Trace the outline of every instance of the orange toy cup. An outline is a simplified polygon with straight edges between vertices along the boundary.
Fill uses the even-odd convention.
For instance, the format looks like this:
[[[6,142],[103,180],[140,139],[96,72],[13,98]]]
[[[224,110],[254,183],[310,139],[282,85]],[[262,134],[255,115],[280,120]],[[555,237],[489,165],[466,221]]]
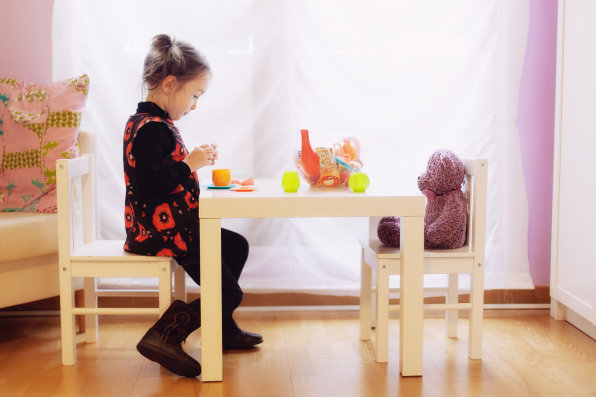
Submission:
[[[230,184],[231,178],[231,169],[213,169],[212,172],[212,180],[214,185],[217,186],[227,186]]]

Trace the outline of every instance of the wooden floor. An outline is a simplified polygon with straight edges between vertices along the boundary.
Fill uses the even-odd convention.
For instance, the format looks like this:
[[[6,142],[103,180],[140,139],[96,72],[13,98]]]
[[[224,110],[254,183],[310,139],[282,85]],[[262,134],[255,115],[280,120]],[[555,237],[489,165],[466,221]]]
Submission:
[[[583,396],[596,396],[596,342],[569,324],[552,320],[546,310],[485,310],[483,360],[468,360],[467,355],[467,318],[461,318],[458,331],[459,339],[445,338],[443,319],[438,317],[425,318],[424,339],[424,377],[405,378],[399,377],[398,318],[390,319],[390,350],[388,364],[376,363],[372,357],[372,343],[359,341],[358,313],[354,311],[296,311],[240,312],[236,317],[243,328],[263,334],[265,341],[258,350],[246,352],[225,352],[224,357],[224,382],[202,384],[199,379],[188,379],[175,376],[140,356],[135,349],[135,344],[155,319],[147,317],[105,317],[100,319],[100,338],[98,344],[85,344],[79,334],[77,366],[63,367],[60,360],[59,317],[0,317],[0,396],[209,396],[274,397],[297,396],[305,397],[394,396]],[[200,357],[199,332],[190,337],[184,348],[193,356]]]

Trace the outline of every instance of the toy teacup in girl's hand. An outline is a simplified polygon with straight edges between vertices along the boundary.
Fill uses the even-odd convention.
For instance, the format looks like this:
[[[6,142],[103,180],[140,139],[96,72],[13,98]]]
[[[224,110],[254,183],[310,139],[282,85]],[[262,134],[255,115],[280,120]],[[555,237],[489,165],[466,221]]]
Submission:
[[[188,165],[191,170],[196,170],[205,166],[214,165],[216,160],[218,159],[218,152],[216,144],[205,144],[198,147],[195,147],[186,157],[183,161]]]

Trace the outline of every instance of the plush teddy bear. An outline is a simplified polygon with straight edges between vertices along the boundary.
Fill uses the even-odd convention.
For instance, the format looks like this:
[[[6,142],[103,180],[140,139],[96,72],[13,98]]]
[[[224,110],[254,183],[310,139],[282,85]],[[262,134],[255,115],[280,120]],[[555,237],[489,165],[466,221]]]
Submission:
[[[418,187],[427,198],[426,212],[424,223],[424,248],[436,248],[451,249],[463,246],[466,239],[466,199],[461,189],[464,181],[464,164],[453,152],[446,150],[440,150],[433,153],[428,161],[427,170],[418,177]],[[400,247],[400,223],[398,217],[385,217],[380,220],[377,230],[378,239],[385,245],[391,247]]]

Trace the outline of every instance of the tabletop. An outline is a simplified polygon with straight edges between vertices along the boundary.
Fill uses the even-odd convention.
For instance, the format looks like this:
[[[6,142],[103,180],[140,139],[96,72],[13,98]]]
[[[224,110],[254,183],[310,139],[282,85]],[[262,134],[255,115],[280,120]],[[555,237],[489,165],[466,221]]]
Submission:
[[[279,179],[256,179],[257,190],[250,192],[236,191],[221,189],[209,189],[202,185],[199,200],[199,212],[200,218],[291,217],[306,217],[361,216],[365,217],[407,214],[409,216],[417,216],[424,215],[425,205],[425,197],[417,190],[396,186],[372,186],[363,193],[355,193],[346,187],[342,186],[332,188],[304,186],[304,183],[296,193],[284,193]]]

